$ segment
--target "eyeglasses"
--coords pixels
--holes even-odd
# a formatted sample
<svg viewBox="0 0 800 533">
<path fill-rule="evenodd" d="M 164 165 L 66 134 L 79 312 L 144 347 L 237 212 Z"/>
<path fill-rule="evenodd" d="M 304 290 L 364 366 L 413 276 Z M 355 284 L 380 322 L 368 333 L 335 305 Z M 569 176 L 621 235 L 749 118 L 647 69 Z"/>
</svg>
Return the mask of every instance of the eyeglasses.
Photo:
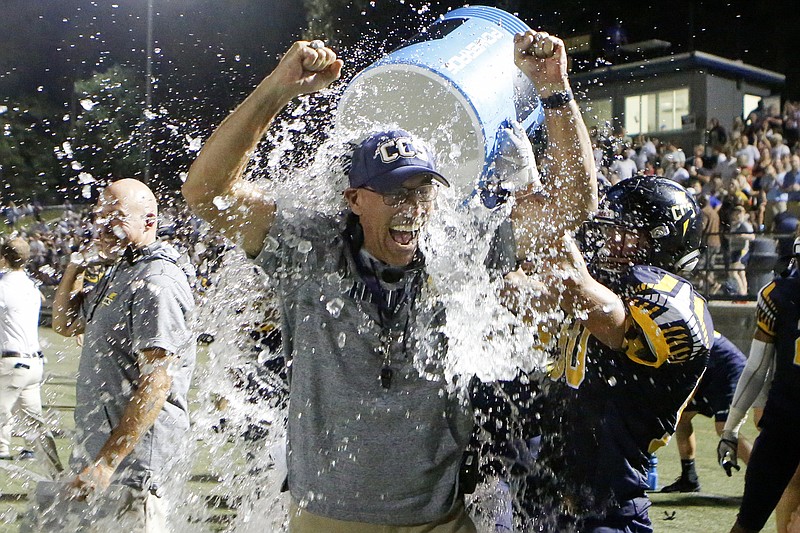
<svg viewBox="0 0 800 533">
<path fill-rule="evenodd" d="M 384 193 L 379 192 L 372 189 L 367 189 L 381 195 L 385 205 L 392 207 L 397 207 L 413 199 L 419 202 L 431 202 L 438 196 L 438 187 L 433 184 L 426 184 L 410 189 L 402 188 Z"/>
</svg>

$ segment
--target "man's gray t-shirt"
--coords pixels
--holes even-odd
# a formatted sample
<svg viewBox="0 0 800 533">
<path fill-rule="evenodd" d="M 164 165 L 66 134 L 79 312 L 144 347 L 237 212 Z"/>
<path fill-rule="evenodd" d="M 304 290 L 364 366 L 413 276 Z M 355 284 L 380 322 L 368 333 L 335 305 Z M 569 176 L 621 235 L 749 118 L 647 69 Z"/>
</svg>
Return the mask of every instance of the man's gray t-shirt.
<svg viewBox="0 0 800 533">
<path fill-rule="evenodd" d="M 407 272 L 401 281 L 383 287 L 389 291 L 385 305 L 395 312 L 381 315 L 374 292 L 357 266 L 344 235 L 347 215 L 328 217 L 299 210 L 281 210 L 256 262 L 277 281 L 282 315 L 283 346 L 291 377 L 288 429 L 288 484 L 293 498 L 313 513 L 335 519 L 378 524 L 418 524 L 432 521 L 449 512 L 456 498 L 459 467 L 473 425 L 472 417 L 459 400 L 446 392 L 440 368 L 447 341 L 440 329 L 445 316 L 423 269 Z M 387 367 L 391 369 L 391 379 L 380 380 Z"/>
<path fill-rule="evenodd" d="M 86 322 L 83 347 L 78 370 L 75 413 L 76 443 L 70 463 L 78 471 L 96 457 L 112 430 L 117 425 L 139 382 L 140 374 L 136 356 L 143 350 L 161 348 L 170 354 L 170 374 L 172 381 L 169 395 L 153 427 L 144 435 L 131 454 L 123 460 L 112 481 L 136 487 L 163 483 L 169 465 L 184 444 L 189 426 L 187 395 L 195 360 L 195 341 L 187 322 L 194 308 L 194 299 L 185 273 L 177 263 L 178 253 L 169 245 L 157 241 L 145 249 L 143 254 L 132 261 L 120 260 L 86 293 L 82 309 Z"/>
</svg>

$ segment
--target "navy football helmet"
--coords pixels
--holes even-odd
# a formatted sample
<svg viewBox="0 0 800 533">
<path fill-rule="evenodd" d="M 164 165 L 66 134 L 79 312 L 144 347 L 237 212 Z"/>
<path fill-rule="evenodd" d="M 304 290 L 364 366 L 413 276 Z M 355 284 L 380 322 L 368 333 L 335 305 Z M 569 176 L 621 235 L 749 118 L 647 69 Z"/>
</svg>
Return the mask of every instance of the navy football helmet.
<svg viewBox="0 0 800 533">
<path fill-rule="evenodd" d="M 702 215 L 697 201 L 684 187 L 666 178 L 649 176 L 634 176 L 608 188 L 590 227 L 585 229 L 584 241 L 589 244 L 589 262 L 594 272 L 619 272 L 634 264 L 655 266 L 675 274 L 691 271 L 697 264 L 701 253 L 702 231 Z"/>
</svg>

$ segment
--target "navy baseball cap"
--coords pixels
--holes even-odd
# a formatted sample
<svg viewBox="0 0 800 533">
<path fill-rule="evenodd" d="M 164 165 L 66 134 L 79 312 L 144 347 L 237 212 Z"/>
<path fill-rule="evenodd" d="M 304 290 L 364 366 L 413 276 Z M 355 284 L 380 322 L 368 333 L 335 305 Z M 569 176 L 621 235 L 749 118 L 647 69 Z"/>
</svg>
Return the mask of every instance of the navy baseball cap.
<svg viewBox="0 0 800 533">
<path fill-rule="evenodd" d="M 426 174 L 443 185 L 449 187 L 449 182 L 435 169 L 434 156 L 423 143 L 404 130 L 394 130 L 372 134 L 353 151 L 351 168 L 349 174 L 350 188 L 370 188 L 382 194 L 399 189 L 406 180 L 420 174 Z"/>
</svg>

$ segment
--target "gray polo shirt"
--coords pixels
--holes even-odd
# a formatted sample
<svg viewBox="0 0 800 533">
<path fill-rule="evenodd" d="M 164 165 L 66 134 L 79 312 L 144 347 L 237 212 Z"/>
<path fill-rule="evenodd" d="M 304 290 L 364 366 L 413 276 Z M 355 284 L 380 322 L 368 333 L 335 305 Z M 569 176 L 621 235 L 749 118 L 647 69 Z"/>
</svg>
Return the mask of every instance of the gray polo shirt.
<svg viewBox="0 0 800 533">
<path fill-rule="evenodd" d="M 345 216 L 330 217 L 298 210 L 281 210 L 256 262 L 277 280 L 282 314 L 283 350 L 290 365 L 291 379 L 288 430 L 288 478 L 291 495 L 311 512 L 335 519 L 380 524 L 418 524 L 434 520 L 449 512 L 456 498 L 459 466 L 473 425 L 471 416 L 458 399 L 446 393 L 440 368 L 447 342 L 441 330 L 445 316 L 423 269 L 408 273 L 397 284 L 383 284 L 392 313 L 381 315 L 373 293 L 357 268 L 344 236 Z M 381 382 L 381 372 L 391 367 L 391 380 Z"/>
<path fill-rule="evenodd" d="M 145 349 L 162 348 L 170 354 L 170 373 L 172 380 L 169 395 L 153 427 L 146 433 L 130 455 L 125 458 L 115 474 L 113 481 L 136 487 L 163 482 L 169 466 L 188 436 L 189 422 L 187 394 L 195 361 L 195 338 L 187 323 L 194 308 L 194 299 L 185 273 L 177 263 L 178 253 L 169 245 L 157 241 L 145 249 L 144 253 L 131 262 L 123 258 L 110 268 L 85 296 L 82 310 L 86 320 L 84 343 L 78 369 L 76 404 L 74 415 L 77 435 L 70 463 L 78 471 L 95 458 L 120 418 L 139 382 L 140 372 L 136 355 Z"/>
</svg>

